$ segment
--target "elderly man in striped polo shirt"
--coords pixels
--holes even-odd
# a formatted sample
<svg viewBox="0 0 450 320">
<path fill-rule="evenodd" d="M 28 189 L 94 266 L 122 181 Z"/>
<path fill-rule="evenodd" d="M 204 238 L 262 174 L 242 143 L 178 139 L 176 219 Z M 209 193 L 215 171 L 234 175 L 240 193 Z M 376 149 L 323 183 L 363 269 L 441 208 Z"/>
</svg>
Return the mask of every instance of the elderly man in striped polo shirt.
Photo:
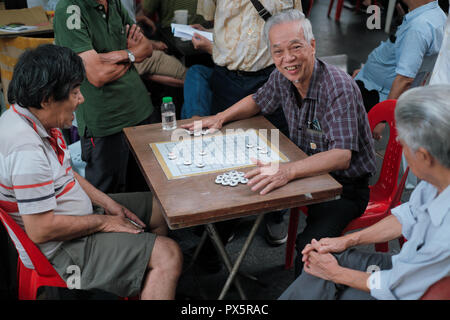
<svg viewBox="0 0 450 320">
<path fill-rule="evenodd" d="M 71 273 L 67 273 L 68 266 L 77 266 L 81 273 L 79 290 L 99 289 L 124 297 L 140 295 L 142 299 L 174 299 L 177 281 L 181 271 L 182 255 L 177 243 L 163 235 L 168 231 L 158 205 L 152 201 L 151 192 L 106 195 L 73 171 L 70 162 L 70 156 L 59 129 L 70 127 L 75 109 L 85 100 L 79 88 L 85 76 L 83 61 L 70 49 L 53 45 L 44 45 L 23 54 L 16 65 L 8 91 L 8 97 L 12 107 L 0 117 L 0 207 L 10 214 L 49 260 L 63 279 L 67 281 Z M 24 265 L 33 268 L 26 256 L 21 256 Z M 147 225 L 150 232 L 143 232 Z"/>
<path fill-rule="evenodd" d="M 280 165 L 276 173 L 268 173 L 260 162 L 257 168 L 247 173 L 247 177 L 252 179 L 248 183 L 252 190 L 265 194 L 296 179 L 325 173 L 329 173 L 343 185 L 343 192 L 339 200 L 309 206 L 306 228 L 297 238 L 296 277 L 303 268 L 301 250 L 314 239 L 340 235 L 349 222 L 362 214 L 367 206 L 369 195 L 368 181 L 370 176 L 376 172 L 374 147 L 367 116 L 359 89 L 353 79 L 344 72 L 315 58 L 315 42 L 310 23 L 300 11 L 293 9 L 276 14 L 267 21 L 264 28 L 273 60 L 276 67 L 269 79 L 256 93 L 246 97 L 224 111 L 214 116 L 203 119 L 203 127 L 220 128 L 223 123 L 250 117 L 260 112 L 266 115 L 282 108 L 288 123 L 290 139 L 311 157 L 302 160 Z M 187 124 L 186 128 L 193 129 L 193 124 Z"/>
</svg>

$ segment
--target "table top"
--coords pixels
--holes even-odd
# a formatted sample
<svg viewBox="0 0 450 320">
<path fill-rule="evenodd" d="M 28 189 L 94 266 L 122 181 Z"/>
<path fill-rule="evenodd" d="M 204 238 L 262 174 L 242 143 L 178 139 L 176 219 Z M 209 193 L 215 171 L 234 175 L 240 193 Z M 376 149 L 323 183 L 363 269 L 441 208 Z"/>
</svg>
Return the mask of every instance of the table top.
<svg viewBox="0 0 450 320">
<path fill-rule="evenodd" d="M 226 187 L 215 183 L 215 179 L 218 173 L 205 174 L 179 179 L 168 180 L 149 144 L 155 142 L 170 141 L 172 132 L 162 130 L 161 123 L 155 124 L 124 128 L 124 132 L 131 150 L 152 192 L 162 206 L 164 216 L 170 229 L 175 229 L 217 222 L 262 213 L 332 200 L 338 198 L 342 190 L 342 186 L 328 174 L 294 180 L 284 186 L 264 195 L 251 191 L 247 185 L 239 185 L 235 187 Z M 261 115 L 252 118 L 233 122 L 224 126 L 221 131 L 225 133 L 227 129 L 268 129 L 267 135 L 270 140 L 271 129 L 276 129 L 273 125 Z M 292 161 L 303 159 L 308 156 L 285 136 L 280 133 L 279 138 L 279 149 Z M 191 122 L 193 120 L 179 120 L 178 125 Z M 253 167 L 238 170 L 246 172 L 254 168 Z"/>
</svg>

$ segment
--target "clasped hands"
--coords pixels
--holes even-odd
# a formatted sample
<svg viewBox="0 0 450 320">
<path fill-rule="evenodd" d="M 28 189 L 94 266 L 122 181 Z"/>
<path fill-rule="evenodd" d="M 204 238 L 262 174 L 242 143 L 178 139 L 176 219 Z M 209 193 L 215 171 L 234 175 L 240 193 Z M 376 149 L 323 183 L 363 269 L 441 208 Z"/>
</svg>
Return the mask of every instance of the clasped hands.
<svg viewBox="0 0 450 320">
<path fill-rule="evenodd" d="M 302 252 L 302 261 L 304 264 L 304 271 L 314 276 L 327 280 L 335 282 L 335 280 L 342 268 L 339 265 L 335 257 L 330 253 L 337 253 L 345 251 L 348 247 L 348 243 L 345 237 L 330 238 L 323 238 L 319 241 L 313 238 L 310 244 L 306 245 Z"/>
</svg>

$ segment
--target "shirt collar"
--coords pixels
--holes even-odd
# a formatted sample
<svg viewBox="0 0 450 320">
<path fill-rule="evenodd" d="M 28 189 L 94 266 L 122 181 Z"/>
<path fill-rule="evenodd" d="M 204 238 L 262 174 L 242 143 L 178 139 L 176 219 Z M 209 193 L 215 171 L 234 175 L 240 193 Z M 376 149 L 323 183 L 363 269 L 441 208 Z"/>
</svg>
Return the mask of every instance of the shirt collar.
<svg viewBox="0 0 450 320">
<path fill-rule="evenodd" d="M 98 6 L 103 6 L 96 1 L 94 0 L 86 0 L 88 4 L 89 5 L 95 8 L 100 7 Z M 109 5 L 109 0 L 107 1 L 108 3 Z"/>
<path fill-rule="evenodd" d="M 438 6 L 438 1 L 434 1 L 424 5 L 423 5 L 407 13 L 404 17 L 404 21 L 406 22 L 410 22 L 410 20 L 414 19 L 425 11 L 439 7 Z"/>
<path fill-rule="evenodd" d="M 50 136 L 49 135 L 47 131 L 37 117 L 33 114 L 26 108 L 20 107 L 19 105 L 15 104 L 13 106 L 12 104 L 13 111 L 21 117 L 27 123 L 38 133 L 40 137 L 44 138 L 48 138 Z"/>
<path fill-rule="evenodd" d="M 450 186 L 446 186 L 448 187 L 440 193 L 438 197 L 434 198 L 428 208 L 428 212 L 429 212 L 432 223 L 436 226 L 441 225 L 445 217 L 450 211 Z"/>
</svg>

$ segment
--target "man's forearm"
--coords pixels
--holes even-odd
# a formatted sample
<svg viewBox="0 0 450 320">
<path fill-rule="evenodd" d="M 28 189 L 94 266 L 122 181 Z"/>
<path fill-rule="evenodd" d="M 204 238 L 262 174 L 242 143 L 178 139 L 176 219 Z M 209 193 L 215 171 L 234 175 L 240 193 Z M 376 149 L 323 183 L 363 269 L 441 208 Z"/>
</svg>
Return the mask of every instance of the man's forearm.
<svg viewBox="0 0 450 320">
<path fill-rule="evenodd" d="M 368 286 L 368 278 L 370 277 L 370 273 L 350 269 L 341 267 L 339 267 L 338 270 L 339 272 L 336 273 L 332 280 L 335 283 L 345 285 L 366 292 L 370 292 L 370 288 Z"/>
<path fill-rule="evenodd" d="M 227 123 L 233 121 L 245 119 L 249 118 L 257 114 L 261 111 L 260 107 L 254 102 L 252 95 L 249 95 L 238 102 L 224 111 L 217 114 L 223 121 L 223 123 Z"/>
<path fill-rule="evenodd" d="M 396 216 L 390 215 L 385 218 L 377 223 L 369 227 L 357 232 L 349 234 L 345 236 L 348 239 L 349 243 L 348 247 L 378 243 L 386 242 L 398 238 L 402 235 L 402 227 Z"/>
<path fill-rule="evenodd" d="M 394 80 L 390 91 L 387 99 L 398 99 L 402 93 L 409 89 L 414 79 L 412 78 L 406 77 L 398 74 Z"/>
<path fill-rule="evenodd" d="M 342 170 L 347 168 L 350 162 L 351 158 L 351 151 L 343 149 L 333 149 L 328 151 L 318 153 L 302 160 L 298 161 L 294 167 L 293 179 L 301 178 L 318 175 L 338 170 Z"/>
</svg>

